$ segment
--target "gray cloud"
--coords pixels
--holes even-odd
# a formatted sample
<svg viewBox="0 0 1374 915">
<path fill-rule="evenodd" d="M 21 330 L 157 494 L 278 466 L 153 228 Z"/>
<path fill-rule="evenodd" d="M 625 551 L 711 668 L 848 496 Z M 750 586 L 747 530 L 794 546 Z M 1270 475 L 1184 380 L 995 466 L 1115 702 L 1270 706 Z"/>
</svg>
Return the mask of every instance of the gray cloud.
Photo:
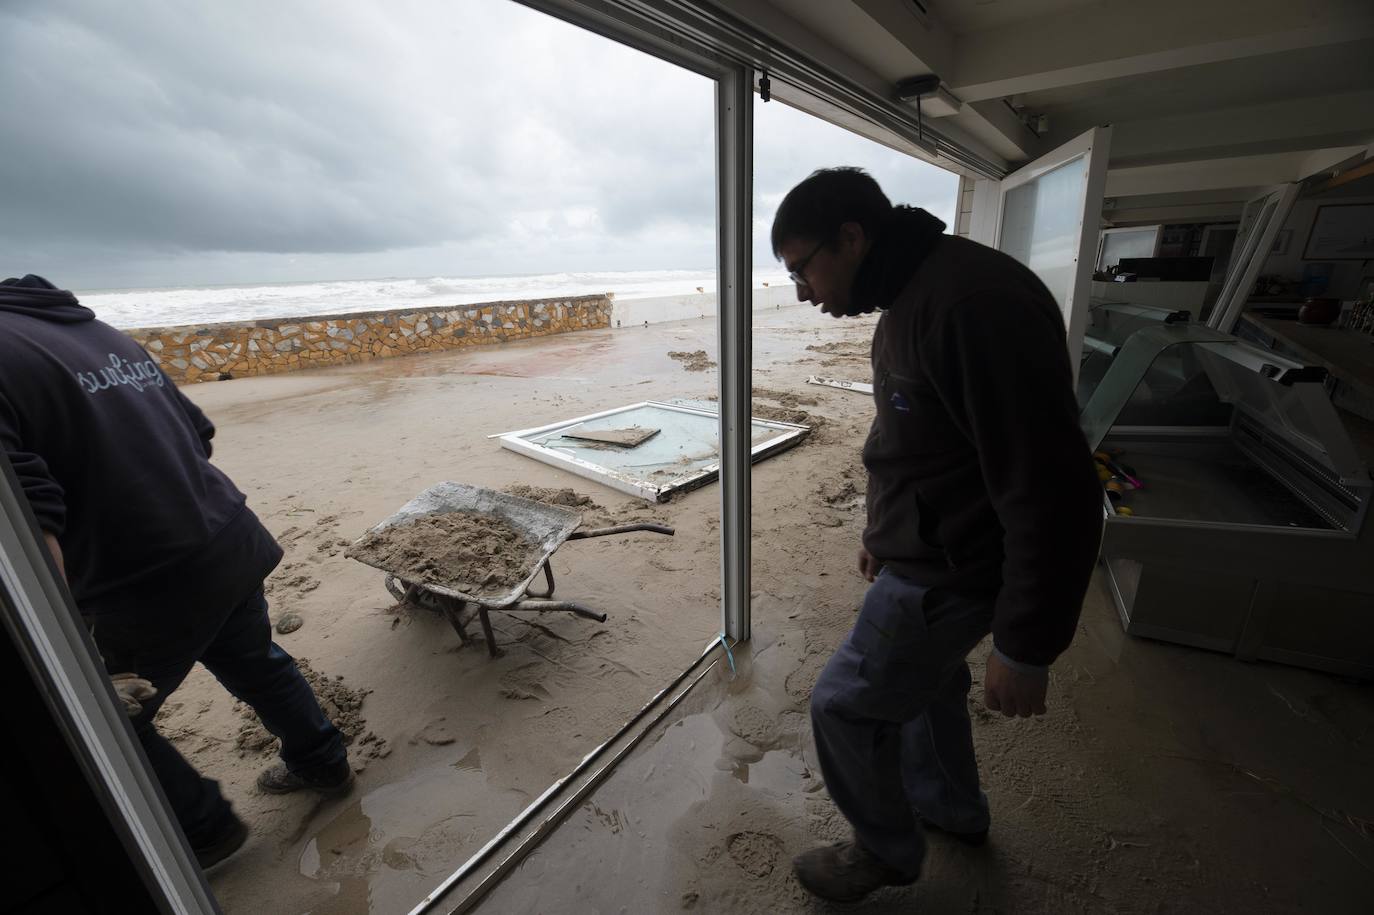
<svg viewBox="0 0 1374 915">
<path fill-rule="evenodd" d="M 154 285 L 308 278 L 431 273 L 466 274 L 708 266 L 714 260 L 713 99 L 709 81 L 503 0 L 393 0 L 385 3 L 247 0 L 224 4 L 144 0 L 20 0 L 0 6 L 0 178 L 0 241 L 13 260 L 0 271 L 47 271 L 73 286 Z M 953 204 L 952 179 L 799 114 L 760 104 L 759 211 L 815 166 L 851 162 L 911 172 L 910 184 Z"/>
</svg>

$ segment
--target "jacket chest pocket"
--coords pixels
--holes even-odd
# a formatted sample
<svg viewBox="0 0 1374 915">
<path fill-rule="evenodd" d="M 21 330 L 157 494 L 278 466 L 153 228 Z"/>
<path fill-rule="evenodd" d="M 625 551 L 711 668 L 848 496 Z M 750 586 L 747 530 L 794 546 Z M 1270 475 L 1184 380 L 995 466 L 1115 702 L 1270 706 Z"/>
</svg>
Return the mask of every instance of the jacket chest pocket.
<svg viewBox="0 0 1374 915">
<path fill-rule="evenodd" d="M 909 373 L 883 368 L 877 374 L 875 382 L 880 417 L 890 441 L 913 456 L 927 456 L 944 455 L 965 450 L 968 441 L 952 422 L 938 396 L 927 380 L 919 375 L 919 369 Z"/>
<path fill-rule="evenodd" d="M 875 378 L 877 407 L 883 428 L 892 441 L 906 448 L 915 448 L 921 441 L 920 428 L 924 411 L 922 407 L 925 384 L 911 375 L 896 372 L 889 369 L 880 369 Z"/>
</svg>

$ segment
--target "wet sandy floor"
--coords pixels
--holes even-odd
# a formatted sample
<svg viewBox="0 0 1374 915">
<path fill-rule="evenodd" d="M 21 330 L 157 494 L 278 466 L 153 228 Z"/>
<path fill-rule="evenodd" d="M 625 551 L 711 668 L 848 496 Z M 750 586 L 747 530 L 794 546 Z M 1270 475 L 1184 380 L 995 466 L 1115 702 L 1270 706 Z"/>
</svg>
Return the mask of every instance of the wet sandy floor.
<svg viewBox="0 0 1374 915">
<path fill-rule="evenodd" d="M 337 802 L 260 796 L 251 784 L 272 755 L 236 745 L 242 720 L 228 696 L 201 669 L 170 699 L 164 729 L 205 774 L 218 780 L 254 831 L 246 849 L 211 873 L 212 888 L 228 911 L 391 912 L 408 908 L 690 663 L 719 630 L 718 486 L 708 486 L 657 507 L 507 451 L 486 436 L 648 399 L 705 398 L 715 393 L 715 372 L 687 372 L 668 351 L 716 350 L 714 321 L 573 335 L 305 373 L 195 386 L 187 390 L 219 426 L 215 459 L 236 481 L 288 553 L 268 593 L 274 617 L 298 612 L 305 625 L 277 641 L 324 674 L 367 694 L 362 710 L 366 728 L 349 752 L 360 772 L 355 795 Z M 677 527 L 674 539 L 635 534 L 565 544 L 553 557 L 559 596 L 610 614 L 605 625 L 564 615 L 529 618 L 492 614 L 502 658 L 489 659 L 480 641 L 465 648 L 439 616 L 395 608 L 376 571 L 344 558 L 341 548 L 423 489 L 443 479 L 493 486 L 571 487 L 595 500 L 612 519 L 656 519 Z M 804 385 L 812 372 L 864 371 L 865 324 L 822 323 L 808 309 L 790 309 L 762 317 L 754 348 L 761 403 L 781 410 L 797 390 L 823 426 L 804 444 L 755 467 L 758 572 L 807 583 L 817 594 L 848 576 L 859 492 L 833 483 L 853 474 L 870 407 L 862 396 Z M 805 349 L 853 338 L 846 358 Z M 815 558 L 816 532 L 834 541 L 832 557 Z"/>
<path fill-rule="evenodd" d="M 179 746 L 224 787 L 254 829 L 247 848 L 211 873 L 212 887 L 228 912 L 405 912 L 695 658 L 718 629 L 718 486 L 646 511 L 679 528 L 674 540 L 617 538 L 568 544 L 554 556 L 560 594 L 609 612 L 606 626 L 575 619 L 493 617 L 505 656 L 489 661 L 481 644 L 464 648 L 439 618 L 396 610 L 375 572 L 343 559 L 338 547 L 437 480 L 575 488 L 615 512 L 640 502 L 501 449 L 485 436 L 641 400 L 709 396 L 715 374 L 686 372 L 667 351 L 715 350 L 712 321 L 603 332 L 187 389 L 221 426 L 216 455 L 289 552 L 272 594 L 273 612 L 298 611 L 307 625 L 280 640 L 285 648 L 368 695 L 362 711 L 379 742 L 353 749 L 362 770 L 354 796 L 330 802 L 256 795 L 251 779 L 270 758 L 234 749 L 238 719 L 225 695 L 200 670 L 176 696 Z M 991 843 L 980 852 L 934 839 L 925 877 L 914 889 L 882 893 L 866 911 L 1057 912 L 1365 912 L 1374 874 L 1374 843 L 1347 814 L 1374 818 L 1374 701 L 1369 688 L 1332 677 L 1125 637 L 1100 582 L 1092 589 L 1075 645 L 1054 669 L 1050 716 L 1010 722 L 973 706 L 977 743 L 995 818 Z M 863 395 L 804 385 L 808 373 L 865 379 L 868 322 L 833 322 L 803 308 L 761 316 L 755 337 L 756 399 L 808 411 L 820 425 L 808 443 L 754 467 L 754 641 L 741 654 L 737 679 L 718 667 L 651 738 L 486 901 L 483 912 L 820 912 L 790 876 L 789 857 L 813 844 L 845 837 L 816 773 L 804 705 L 812 682 L 849 627 L 865 584 L 851 568 L 863 513 L 858 450 L 872 411 Z"/>
<path fill-rule="evenodd" d="M 1218 654 L 1124 637 L 1104 588 L 1094 584 L 1075 644 L 1054 668 L 1049 715 L 1033 721 L 1006 720 L 981 709 L 978 684 L 971 697 L 979 757 L 994 816 L 990 843 L 978 850 L 932 835 L 923 879 L 911 888 L 880 891 L 861 906 L 831 906 L 809 897 L 790 873 L 790 857 L 814 845 L 849 838 L 818 777 L 805 712 L 805 695 L 818 670 L 814 648 L 839 641 L 844 621 L 807 611 L 799 595 L 761 606 L 752 643 L 733 679 L 722 664 L 606 783 L 486 899 L 479 911 L 500 912 L 959 912 L 963 913 L 1368 912 L 1374 877 L 1374 830 L 1359 817 L 1374 814 L 1374 703 L 1369 686 L 1292 668 L 1242 664 Z M 986 646 L 971 658 L 978 683 Z"/>
</svg>

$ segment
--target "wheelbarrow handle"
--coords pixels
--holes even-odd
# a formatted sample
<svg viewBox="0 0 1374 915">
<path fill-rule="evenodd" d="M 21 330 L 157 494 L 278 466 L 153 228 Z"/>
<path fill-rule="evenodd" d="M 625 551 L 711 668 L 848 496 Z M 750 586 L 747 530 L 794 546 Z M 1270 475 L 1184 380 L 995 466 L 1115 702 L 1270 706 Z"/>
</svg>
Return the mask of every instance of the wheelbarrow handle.
<svg viewBox="0 0 1374 915">
<path fill-rule="evenodd" d="M 672 536 L 676 533 L 674 528 L 663 524 L 648 522 L 639 522 L 574 532 L 567 537 L 568 540 L 578 540 L 636 531 L 647 531 Z"/>
<path fill-rule="evenodd" d="M 594 610 L 582 604 L 572 601 L 563 601 L 532 599 L 525 599 L 503 609 L 507 612 L 529 611 L 538 612 L 566 611 L 582 617 L 605 623 L 607 615 Z"/>
</svg>

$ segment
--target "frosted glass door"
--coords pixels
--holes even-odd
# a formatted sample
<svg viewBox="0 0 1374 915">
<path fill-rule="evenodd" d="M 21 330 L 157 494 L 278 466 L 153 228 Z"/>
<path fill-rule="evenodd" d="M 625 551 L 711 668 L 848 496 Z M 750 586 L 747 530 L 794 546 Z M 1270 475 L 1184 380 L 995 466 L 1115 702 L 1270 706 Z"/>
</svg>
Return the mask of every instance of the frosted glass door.
<svg viewBox="0 0 1374 915">
<path fill-rule="evenodd" d="M 1091 276 L 1096 258 L 1110 128 L 1095 128 L 1012 173 L 999 184 L 1000 200 L 996 247 L 1029 267 L 1048 288 L 1063 312 L 1070 360 L 1076 374 L 1088 312 Z"/>
<path fill-rule="evenodd" d="M 1049 289 L 1062 309 L 1071 298 L 1082 218 L 1082 204 L 1087 166 L 1086 157 L 1080 156 L 1006 193 L 1004 201 L 999 248 L 1032 269 Z"/>
</svg>

